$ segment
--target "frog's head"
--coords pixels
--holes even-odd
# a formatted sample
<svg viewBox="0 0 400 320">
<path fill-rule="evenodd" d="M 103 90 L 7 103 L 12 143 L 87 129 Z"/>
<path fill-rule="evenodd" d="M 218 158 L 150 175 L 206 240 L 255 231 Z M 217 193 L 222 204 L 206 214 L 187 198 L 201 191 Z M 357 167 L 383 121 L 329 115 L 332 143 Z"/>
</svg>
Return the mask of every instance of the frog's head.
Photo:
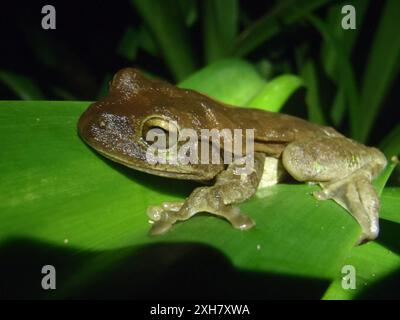
<svg viewBox="0 0 400 320">
<path fill-rule="evenodd" d="M 110 85 L 110 90 L 108 96 L 101 100 L 90 105 L 80 118 L 78 125 L 79 134 L 83 140 L 102 155 L 114 161 L 135 169 L 157 175 L 182 179 L 201 180 L 211 179 L 218 172 L 222 170 L 221 165 L 165 164 L 157 163 L 151 165 L 145 156 L 150 144 L 146 139 L 148 130 L 153 129 L 161 130 L 165 135 L 176 134 L 179 128 L 200 128 L 202 122 L 198 119 L 199 115 L 188 107 L 204 96 L 192 91 L 180 89 L 160 80 L 152 80 L 148 79 L 135 69 L 121 69 L 114 77 Z M 174 122 L 177 126 L 170 126 Z"/>
</svg>

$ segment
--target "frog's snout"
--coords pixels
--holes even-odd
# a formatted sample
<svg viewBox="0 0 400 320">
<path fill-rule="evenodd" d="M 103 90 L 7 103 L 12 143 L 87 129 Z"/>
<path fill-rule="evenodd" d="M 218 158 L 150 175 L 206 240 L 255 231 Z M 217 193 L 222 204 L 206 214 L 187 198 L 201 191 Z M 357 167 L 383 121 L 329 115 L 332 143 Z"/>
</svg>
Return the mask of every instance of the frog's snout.
<svg viewBox="0 0 400 320">
<path fill-rule="evenodd" d="M 81 137 L 83 137 L 85 132 L 87 131 L 89 121 L 89 117 L 87 115 L 87 111 L 89 110 L 86 110 L 80 117 L 78 123 L 78 132 Z"/>
<path fill-rule="evenodd" d="M 78 124 L 78 132 L 81 137 L 85 140 L 87 140 L 90 138 L 92 130 L 91 129 L 95 126 L 101 126 L 96 121 L 99 117 L 100 105 L 99 107 L 98 103 L 92 103 L 81 116 L 79 119 Z"/>
</svg>

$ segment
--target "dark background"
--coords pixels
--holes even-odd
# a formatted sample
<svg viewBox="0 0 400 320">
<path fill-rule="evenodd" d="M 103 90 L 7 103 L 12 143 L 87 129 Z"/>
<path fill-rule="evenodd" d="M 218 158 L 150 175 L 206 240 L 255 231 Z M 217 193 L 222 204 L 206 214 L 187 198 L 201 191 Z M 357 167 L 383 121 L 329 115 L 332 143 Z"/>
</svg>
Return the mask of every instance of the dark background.
<svg viewBox="0 0 400 320">
<path fill-rule="evenodd" d="M 143 22 L 130 1 L 37 1 L 9 1 L 2 3 L 0 26 L 1 51 L 0 56 L 0 69 L 16 72 L 28 76 L 38 84 L 49 100 L 62 100 L 66 98 L 51 88 L 56 87 L 68 91 L 75 100 L 95 100 L 103 95 L 107 81 L 118 69 L 129 66 L 140 67 L 158 76 L 175 83 L 175 80 L 159 55 L 154 56 L 139 48 L 136 58 L 132 61 L 119 54 L 117 49 L 125 31 L 129 26 L 138 27 Z M 321 44 L 320 36 L 309 24 L 301 23 L 286 27 L 279 35 L 249 54 L 245 58 L 253 62 L 266 58 L 274 64 L 274 74 L 282 73 L 281 64 L 294 64 L 294 48 L 305 41 L 312 44 L 311 54 L 317 57 Z M 358 80 L 362 77 L 373 33 L 378 23 L 383 4 L 381 1 L 371 1 L 352 54 L 352 61 Z M 370 143 L 375 144 L 380 141 L 400 119 L 398 76 L 385 100 L 377 119 L 374 134 L 370 136 Z M 240 22 L 239 31 L 266 14 L 279 2 L 276 1 L 240 1 Z M 201 21 L 197 21 L 190 29 L 192 52 L 196 56 L 197 68 L 203 67 L 205 63 L 201 48 L 202 36 Z M 42 30 L 41 25 L 42 15 L 41 8 L 46 4 L 53 4 L 56 9 L 56 30 Z M 13 92 L 0 83 L 0 98 L 4 100 L 19 99 Z M 324 90 L 328 100 L 332 93 L 332 89 L 328 83 Z M 315 12 L 322 18 L 327 10 L 326 5 Z M 345 121 L 340 130 L 346 131 Z"/>
</svg>

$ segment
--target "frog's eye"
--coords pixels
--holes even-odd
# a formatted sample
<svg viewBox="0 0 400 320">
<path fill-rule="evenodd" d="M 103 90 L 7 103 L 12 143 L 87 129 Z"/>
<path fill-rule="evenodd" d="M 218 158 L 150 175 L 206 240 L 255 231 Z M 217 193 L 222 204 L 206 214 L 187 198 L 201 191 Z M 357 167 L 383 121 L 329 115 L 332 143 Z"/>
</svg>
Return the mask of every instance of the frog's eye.
<svg viewBox="0 0 400 320">
<path fill-rule="evenodd" d="M 158 117 L 153 117 L 145 120 L 142 125 L 141 132 L 142 138 L 148 145 L 152 145 L 156 140 L 158 149 L 168 149 L 172 147 L 177 143 L 178 135 L 179 130 L 175 121 L 170 121 L 164 118 Z"/>
</svg>

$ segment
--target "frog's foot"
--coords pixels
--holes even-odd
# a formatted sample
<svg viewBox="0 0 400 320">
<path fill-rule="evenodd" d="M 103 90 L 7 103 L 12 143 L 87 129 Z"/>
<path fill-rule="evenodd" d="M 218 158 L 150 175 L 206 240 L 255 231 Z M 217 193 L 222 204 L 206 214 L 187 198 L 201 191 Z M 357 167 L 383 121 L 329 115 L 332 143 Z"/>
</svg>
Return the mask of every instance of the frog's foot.
<svg viewBox="0 0 400 320">
<path fill-rule="evenodd" d="M 378 218 L 380 204 L 376 192 L 371 184 L 370 177 L 363 172 L 357 172 L 347 178 L 331 183 L 321 183 L 322 190 L 314 192 L 315 197 L 320 200 L 332 199 L 350 212 L 360 225 L 362 230 L 361 236 L 359 240 L 359 244 L 375 239 L 378 235 L 379 231 L 379 216 Z"/>
<path fill-rule="evenodd" d="M 253 227 L 255 223 L 250 217 L 240 211 L 240 208 L 224 203 L 224 199 L 222 199 L 220 194 L 222 190 L 217 186 L 209 188 L 203 188 L 203 190 L 198 190 L 200 195 L 198 195 L 201 200 L 195 210 L 198 212 L 207 212 L 219 216 L 228 220 L 233 227 L 240 230 L 247 230 Z"/>
<path fill-rule="evenodd" d="M 147 214 L 150 219 L 152 226 L 150 230 L 150 235 L 158 235 L 166 233 L 177 220 L 178 218 L 177 213 L 183 207 L 184 202 L 165 202 L 160 206 L 150 206 L 147 210 Z"/>
<path fill-rule="evenodd" d="M 195 190 L 185 203 L 180 202 L 170 203 L 164 203 L 160 206 L 152 206 L 148 208 L 147 213 L 153 223 L 149 233 L 151 235 L 160 235 L 166 233 L 172 226 L 175 222 L 187 220 L 197 213 L 202 212 L 208 212 L 224 218 L 228 220 L 235 229 L 245 230 L 249 229 L 255 225 L 254 221 L 246 215 L 240 212 L 240 208 L 222 204 L 220 199 L 215 193 L 215 189 L 212 187 L 203 187 L 195 189 Z"/>
</svg>

